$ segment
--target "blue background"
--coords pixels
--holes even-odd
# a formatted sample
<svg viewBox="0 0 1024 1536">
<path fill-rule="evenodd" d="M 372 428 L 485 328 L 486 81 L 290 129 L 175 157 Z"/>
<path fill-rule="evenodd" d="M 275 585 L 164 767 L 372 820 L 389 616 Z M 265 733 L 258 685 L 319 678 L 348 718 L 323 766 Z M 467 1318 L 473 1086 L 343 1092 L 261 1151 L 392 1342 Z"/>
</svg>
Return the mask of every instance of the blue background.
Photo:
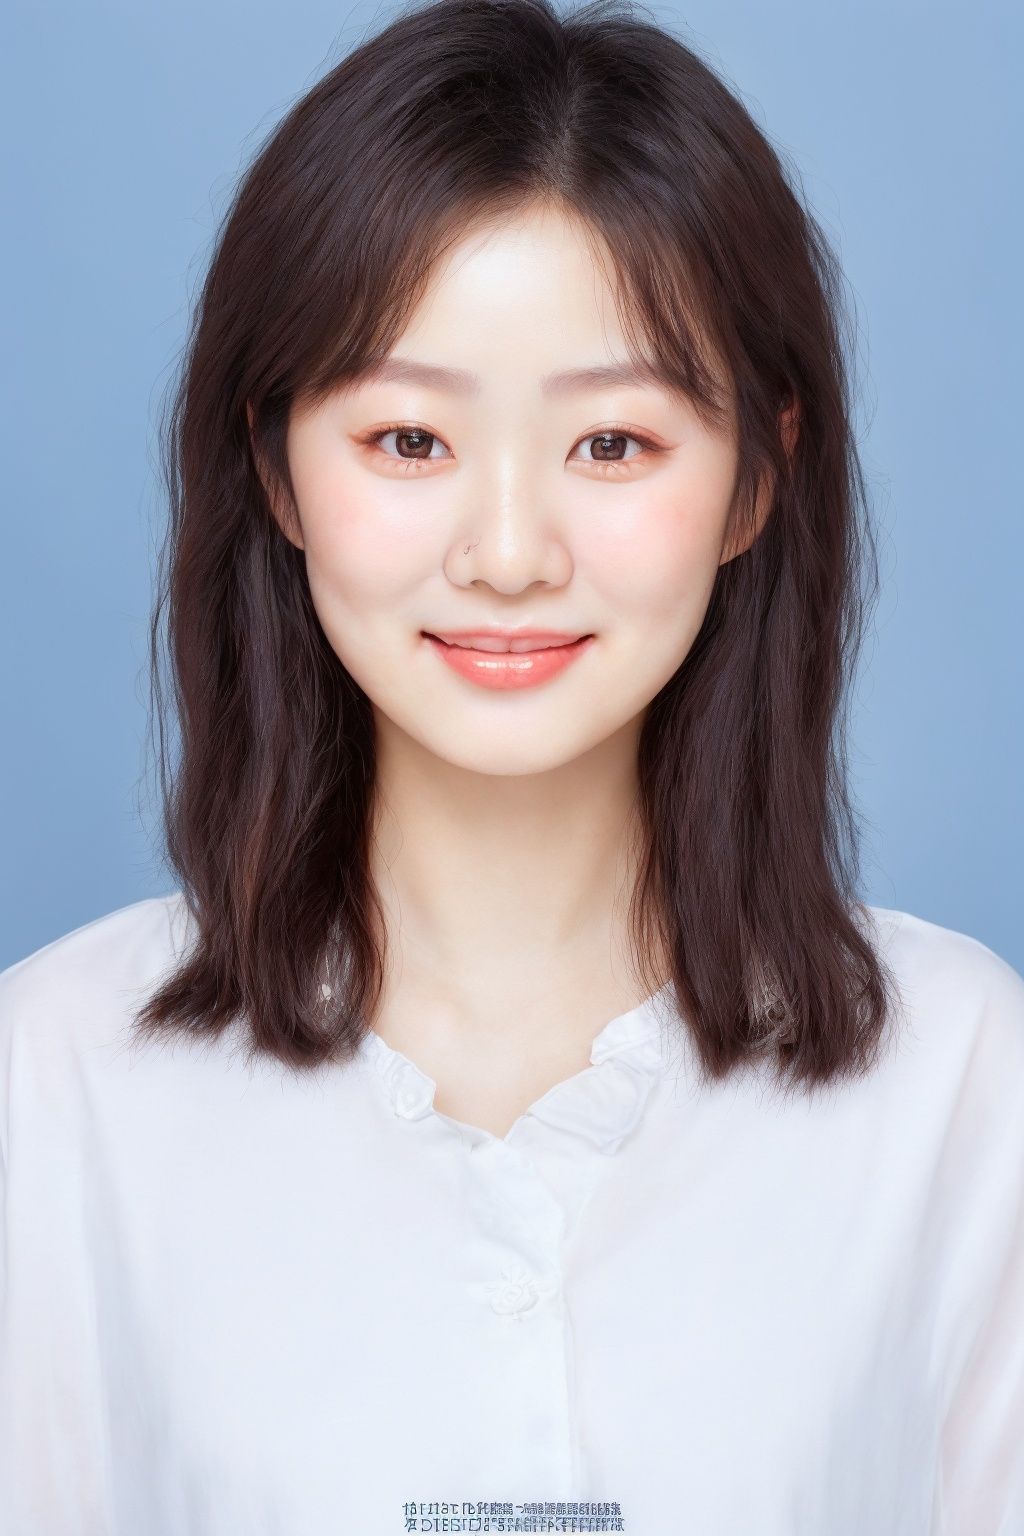
<svg viewBox="0 0 1024 1536">
<path fill-rule="evenodd" d="M 8 232 L 1 251 L 9 330 L 2 407 L 6 508 L 0 599 L 3 719 L 0 968 L 88 920 L 173 886 L 161 865 L 155 774 L 147 756 L 147 627 L 162 518 L 156 456 L 156 425 L 217 226 L 243 167 L 291 103 L 391 12 L 383 6 L 312 3 L 34 3 L 18 0 L 9 23 L 3 130 Z M 878 526 L 883 587 L 864 649 L 851 728 L 851 784 L 863 827 L 863 896 L 975 935 L 1023 971 L 1021 769 L 1024 729 L 1020 627 L 1024 531 L 1020 485 L 1020 89 L 1024 7 L 990 1 L 967 10 L 901 0 L 854 6 L 710 1 L 648 7 L 723 74 L 800 173 L 805 194 L 839 251 L 852 292 L 859 337 L 859 433 Z"/>
</svg>

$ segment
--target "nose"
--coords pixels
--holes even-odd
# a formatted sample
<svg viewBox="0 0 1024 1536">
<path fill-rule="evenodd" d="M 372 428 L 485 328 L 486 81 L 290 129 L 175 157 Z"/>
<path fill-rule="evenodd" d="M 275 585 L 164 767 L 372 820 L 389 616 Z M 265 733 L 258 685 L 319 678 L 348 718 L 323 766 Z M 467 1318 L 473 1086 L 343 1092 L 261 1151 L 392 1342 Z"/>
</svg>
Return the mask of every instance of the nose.
<svg viewBox="0 0 1024 1536">
<path fill-rule="evenodd" d="M 446 576 L 456 585 L 471 585 L 480 581 L 510 596 L 539 582 L 551 586 L 562 585 L 571 577 L 573 562 L 563 518 L 558 514 L 557 495 L 541 487 L 539 474 L 525 462 L 523 454 L 510 454 L 489 462 L 473 480 L 465 479 L 465 506 L 460 506 L 445 561 Z"/>
</svg>

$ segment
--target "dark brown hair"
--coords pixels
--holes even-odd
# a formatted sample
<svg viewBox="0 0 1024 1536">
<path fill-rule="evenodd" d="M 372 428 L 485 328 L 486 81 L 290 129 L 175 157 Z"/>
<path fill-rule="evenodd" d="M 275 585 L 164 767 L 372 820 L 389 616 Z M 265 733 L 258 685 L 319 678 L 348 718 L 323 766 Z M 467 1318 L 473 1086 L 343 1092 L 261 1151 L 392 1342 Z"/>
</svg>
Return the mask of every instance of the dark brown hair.
<svg viewBox="0 0 1024 1536">
<path fill-rule="evenodd" d="M 371 1025 L 385 979 L 385 933 L 367 865 L 375 778 L 371 704 L 328 645 L 310 599 L 303 555 L 274 520 L 268 486 L 294 501 L 284 444 L 293 401 L 314 403 L 385 355 L 417 305 L 437 259 L 472 228 L 542 203 L 573 217 L 609 258 L 631 351 L 650 358 L 712 424 L 723 419 L 722 369 L 731 389 L 740 446 L 731 528 L 743 527 L 766 470 L 775 485 L 768 519 L 748 550 L 721 565 L 700 634 L 645 714 L 639 745 L 637 824 L 642 834 L 629 924 L 642 971 L 657 941 L 667 947 L 677 999 L 703 1075 L 718 1079 L 749 1060 L 772 1062 L 777 1084 L 813 1088 L 868 1069 L 876 1061 L 894 984 L 855 895 L 860 855 L 846 781 L 845 698 L 878 570 L 851 416 L 847 322 L 839 264 L 775 151 L 736 96 L 689 47 L 626 2 L 600 0 L 561 17 L 547 0 L 440 0 L 403 10 L 321 79 L 285 116 L 249 166 L 217 237 L 162 441 L 170 510 L 150 639 L 167 853 L 196 925 L 194 947 L 149 999 L 136 1021 L 142 1035 L 212 1036 L 244 1019 L 246 1050 L 303 1069 L 350 1057 Z M 181 761 L 168 767 L 160 661 L 162 618 L 166 618 Z M 779 412 L 790 406 L 800 426 L 791 453 L 780 440 Z"/>
</svg>

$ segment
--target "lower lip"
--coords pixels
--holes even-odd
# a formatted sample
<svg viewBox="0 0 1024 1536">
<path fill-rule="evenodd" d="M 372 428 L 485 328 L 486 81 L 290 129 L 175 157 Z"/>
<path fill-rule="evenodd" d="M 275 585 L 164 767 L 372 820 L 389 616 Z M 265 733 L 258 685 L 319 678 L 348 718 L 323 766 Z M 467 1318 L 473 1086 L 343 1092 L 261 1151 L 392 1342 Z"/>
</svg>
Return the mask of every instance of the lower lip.
<svg viewBox="0 0 1024 1536">
<path fill-rule="evenodd" d="M 572 643 L 523 652 L 497 653 L 448 644 L 427 633 L 423 638 L 448 666 L 465 678 L 485 688 L 504 690 L 527 688 L 546 681 L 564 670 L 587 649 L 596 637 L 590 634 Z"/>
</svg>

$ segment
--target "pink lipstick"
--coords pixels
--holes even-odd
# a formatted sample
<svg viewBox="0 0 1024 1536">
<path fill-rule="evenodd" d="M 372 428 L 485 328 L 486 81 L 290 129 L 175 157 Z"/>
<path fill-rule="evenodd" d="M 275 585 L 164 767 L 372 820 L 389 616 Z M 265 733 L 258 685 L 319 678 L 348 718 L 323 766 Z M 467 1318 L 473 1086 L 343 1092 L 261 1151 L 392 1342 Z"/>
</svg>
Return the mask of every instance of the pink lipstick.
<svg viewBox="0 0 1024 1536">
<path fill-rule="evenodd" d="M 477 631 L 444 631 L 440 634 L 423 632 L 424 639 L 441 659 L 461 676 L 483 687 L 494 689 L 521 689 L 546 681 L 563 671 L 588 648 L 596 637 L 592 634 L 575 636 L 553 631 L 485 628 Z"/>
</svg>

